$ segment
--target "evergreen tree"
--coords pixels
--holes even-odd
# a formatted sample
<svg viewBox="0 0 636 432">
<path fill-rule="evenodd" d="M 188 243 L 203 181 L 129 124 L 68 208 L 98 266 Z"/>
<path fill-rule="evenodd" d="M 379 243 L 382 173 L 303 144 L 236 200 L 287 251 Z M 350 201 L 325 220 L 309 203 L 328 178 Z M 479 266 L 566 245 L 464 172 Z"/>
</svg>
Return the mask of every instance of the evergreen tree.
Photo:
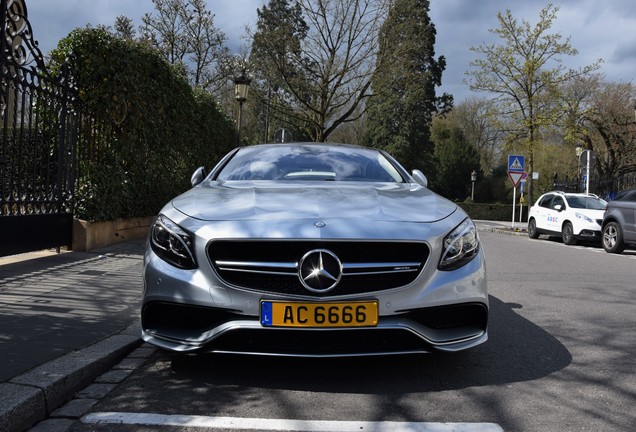
<svg viewBox="0 0 636 432">
<path fill-rule="evenodd" d="M 282 0 L 270 0 L 268 4 L 257 10 L 258 17 L 250 54 L 250 67 L 254 74 L 252 85 L 252 97 L 255 102 L 254 111 L 266 135 L 264 141 L 271 141 L 274 131 L 282 127 L 292 129 L 297 139 L 301 126 L 295 118 L 293 105 L 294 95 L 286 84 L 287 79 L 295 88 L 302 89 L 304 73 L 297 60 L 302 57 L 301 41 L 307 36 L 308 27 L 303 17 L 301 6 L 298 1 Z"/>
<path fill-rule="evenodd" d="M 389 14 L 380 31 L 377 69 L 371 81 L 373 96 L 368 103 L 368 143 L 374 147 L 386 149 L 409 168 L 421 168 L 427 176 L 435 175 L 435 166 L 433 160 L 434 149 L 430 139 L 430 127 L 434 113 L 443 111 L 452 106 L 452 96 L 444 94 L 441 98 L 436 97 L 435 88 L 441 85 L 441 79 L 446 63 L 443 55 L 436 59 L 434 49 L 436 30 L 429 16 L 429 0 L 396 0 L 390 10 Z"/>
<path fill-rule="evenodd" d="M 123 39 L 128 40 L 134 40 L 136 35 L 132 19 L 129 18 L 123 15 L 121 15 L 116 18 L 114 25 L 115 35 Z"/>
<path fill-rule="evenodd" d="M 437 173 L 431 187 L 436 192 L 450 199 L 464 199 L 470 195 L 470 186 L 471 172 L 476 169 L 479 178 L 484 178 L 480 170 L 480 155 L 476 148 L 470 144 L 459 127 L 443 120 L 436 119 L 432 126 L 432 140 L 434 144 L 434 155 L 438 166 Z"/>
<path fill-rule="evenodd" d="M 267 79 L 272 87 L 280 88 L 284 86 L 284 80 L 292 78 L 299 74 L 297 59 L 302 56 L 301 42 L 307 35 L 308 27 L 303 17 L 301 7 L 298 1 L 282 0 L 271 0 L 268 4 L 257 10 L 258 19 L 252 45 L 250 60 L 254 68 L 260 72 L 262 78 Z"/>
</svg>

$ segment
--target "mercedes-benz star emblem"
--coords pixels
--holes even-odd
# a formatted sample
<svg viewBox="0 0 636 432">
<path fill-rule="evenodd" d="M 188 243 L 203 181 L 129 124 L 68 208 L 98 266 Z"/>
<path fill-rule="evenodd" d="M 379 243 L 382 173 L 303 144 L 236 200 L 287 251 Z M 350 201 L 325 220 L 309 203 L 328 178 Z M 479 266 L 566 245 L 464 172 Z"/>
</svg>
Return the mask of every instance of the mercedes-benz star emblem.
<svg viewBox="0 0 636 432">
<path fill-rule="evenodd" d="M 299 266 L 298 273 L 300 281 L 304 287 L 310 291 L 322 293 L 327 292 L 334 288 L 340 280 L 342 275 L 342 265 L 337 256 L 330 251 L 325 249 L 315 249 L 305 254 L 299 262 Z"/>
</svg>

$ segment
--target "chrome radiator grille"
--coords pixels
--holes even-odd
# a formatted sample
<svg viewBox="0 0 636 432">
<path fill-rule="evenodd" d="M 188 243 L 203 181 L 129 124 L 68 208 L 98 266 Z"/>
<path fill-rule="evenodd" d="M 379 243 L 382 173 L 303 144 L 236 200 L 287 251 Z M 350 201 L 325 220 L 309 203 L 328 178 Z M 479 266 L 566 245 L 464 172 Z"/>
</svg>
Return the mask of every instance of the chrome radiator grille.
<svg viewBox="0 0 636 432">
<path fill-rule="evenodd" d="M 304 296 L 338 296 L 381 291 L 406 285 L 414 281 L 420 273 L 426 262 L 429 255 L 429 249 L 426 243 L 386 241 L 340 241 L 240 240 L 220 240 L 211 242 L 208 248 L 208 256 L 212 265 L 222 280 L 231 285 L 262 292 Z M 316 250 L 327 250 L 340 259 L 342 275 L 335 287 L 325 293 L 310 292 L 303 284 L 299 276 L 299 263 L 306 254 Z"/>
</svg>

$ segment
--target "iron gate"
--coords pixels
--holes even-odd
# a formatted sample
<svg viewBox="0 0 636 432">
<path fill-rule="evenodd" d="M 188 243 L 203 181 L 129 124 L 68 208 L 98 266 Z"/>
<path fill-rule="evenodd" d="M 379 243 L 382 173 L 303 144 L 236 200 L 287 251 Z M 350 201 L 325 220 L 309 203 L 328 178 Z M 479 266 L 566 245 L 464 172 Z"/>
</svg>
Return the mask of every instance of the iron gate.
<svg viewBox="0 0 636 432">
<path fill-rule="evenodd" d="M 42 55 L 34 39 L 24 0 L 1 0 L 0 21 L 2 28 L 0 43 L 0 126 L 1 147 L 0 152 L 0 256 L 68 245 L 72 243 L 72 228 L 73 196 L 78 170 L 79 120 L 81 116 L 74 106 L 75 89 L 68 73 L 62 70 L 60 77 L 53 77 L 48 72 Z"/>
</svg>

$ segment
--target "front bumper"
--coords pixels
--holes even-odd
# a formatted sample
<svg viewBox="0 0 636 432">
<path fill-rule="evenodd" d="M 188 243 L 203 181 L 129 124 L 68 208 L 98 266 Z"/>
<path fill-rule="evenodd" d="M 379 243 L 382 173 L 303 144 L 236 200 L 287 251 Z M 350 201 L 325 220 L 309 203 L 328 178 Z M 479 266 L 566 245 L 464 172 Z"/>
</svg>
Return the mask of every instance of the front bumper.
<svg viewBox="0 0 636 432">
<path fill-rule="evenodd" d="M 420 309 L 389 317 L 381 317 L 377 327 L 333 329 L 315 328 L 302 329 L 262 327 L 258 318 L 242 317 L 226 310 L 166 303 L 151 303 L 144 307 L 142 324 L 144 340 L 165 349 L 182 352 L 197 351 L 207 352 L 312 357 L 352 356 L 423 353 L 434 351 L 458 351 L 475 346 L 487 340 L 488 307 L 481 303 L 461 304 Z"/>
<path fill-rule="evenodd" d="M 587 230 L 583 230 L 575 237 L 580 240 L 595 241 L 600 241 L 602 237 L 601 232 L 602 231 Z"/>
<path fill-rule="evenodd" d="M 575 233 L 575 238 L 582 241 L 595 242 L 600 242 L 602 235 L 601 229 L 600 225 L 596 224 L 586 224 L 586 226 L 579 227 L 578 233 Z"/>
<path fill-rule="evenodd" d="M 451 271 L 436 270 L 437 257 L 432 257 L 416 281 L 406 286 L 385 291 L 343 296 L 317 298 L 309 297 L 299 298 L 258 292 L 225 285 L 207 263 L 200 263 L 202 268 L 191 270 L 176 269 L 159 258 L 148 248 L 146 252 L 144 267 L 144 300 L 142 306 L 142 340 L 164 349 L 179 352 L 204 352 L 313 357 L 330 357 L 425 353 L 435 351 L 455 352 L 476 346 L 488 340 L 488 301 L 486 285 L 486 272 L 483 251 L 461 268 Z M 262 299 L 329 302 L 336 301 L 377 300 L 379 304 L 379 321 L 376 327 L 348 328 L 279 328 L 265 327 L 260 324 L 259 307 Z"/>
</svg>

